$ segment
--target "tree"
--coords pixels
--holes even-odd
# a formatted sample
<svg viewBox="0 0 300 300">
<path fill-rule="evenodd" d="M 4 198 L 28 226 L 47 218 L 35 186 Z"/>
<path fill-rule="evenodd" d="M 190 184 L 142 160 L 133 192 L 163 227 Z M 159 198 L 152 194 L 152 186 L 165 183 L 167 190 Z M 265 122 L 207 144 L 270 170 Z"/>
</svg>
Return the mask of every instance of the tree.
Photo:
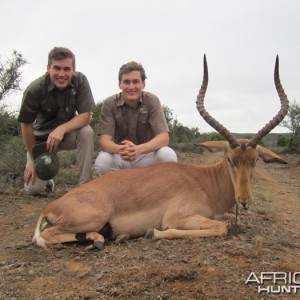
<svg viewBox="0 0 300 300">
<path fill-rule="evenodd" d="M 20 86 L 19 86 L 21 79 L 21 70 L 20 72 L 21 67 L 27 63 L 26 59 L 24 59 L 21 53 L 14 50 L 11 58 L 3 62 L 0 59 L 0 101 L 2 100 L 12 92 L 15 91 L 20 90 Z"/>
<path fill-rule="evenodd" d="M 16 116 L 15 113 L 9 112 L 7 110 L 5 105 L 0 105 L 0 136 L 18 136 L 20 133 L 20 126 Z"/>
<path fill-rule="evenodd" d="M 170 131 L 169 136 L 170 134 L 170 145 L 173 149 L 178 150 L 185 152 L 198 152 L 202 150 L 197 146 L 195 146 L 195 141 L 200 138 L 200 133 L 198 128 L 196 127 L 189 128 L 185 126 L 178 122 L 178 120 L 173 118 L 173 113 L 171 109 L 167 106 L 163 104 L 163 109 L 168 125 Z"/>
<path fill-rule="evenodd" d="M 15 183 L 17 178 L 21 182 L 21 176 L 26 162 L 25 147 L 22 141 L 19 137 L 20 126 L 15 115 L 15 112 L 8 112 L 6 105 L 1 101 L 12 92 L 15 91 L 20 90 L 21 73 L 20 68 L 28 62 L 22 57 L 21 53 L 14 51 L 11 58 L 3 62 L 0 59 L 0 151 L 1 155 L 0 166 L 0 193 L 5 191 L 6 185 L 10 182 Z"/>
<path fill-rule="evenodd" d="M 288 113 L 285 119 L 282 121 L 281 126 L 288 128 L 292 133 L 294 136 L 298 129 L 299 131 L 300 123 L 300 104 L 297 103 L 295 99 L 289 106 Z"/>
<path fill-rule="evenodd" d="M 173 116 L 173 112 L 168 106 L 164 105 L 163 106 L 162 105 L 163 109 L 167 122 L 169 129 L 170 127 L 170 130 L 173 125 L 174 120 Z"/>
<path fill-rule="evenodd" d="M 99 120 L 100 113 L 101 111 L 103 102 L 97 102 L 95 107 L 92 112 L 92 119 L 90 124 L 92 128 L 96 130 L 97 132 L 97 127 Z"/>
<path fill-rule="evenodd" d="M 290 104 L 289 108 L 288 113 L 285 119 L 282 121 L 281 126 L 288 128 L 291 132 L 291 136 L 288 149 L 290 151 L 300 151 L 300 104 L 295 101 L 297 100 L 295 100 Z"/>
<path fill-rule="evenodd" d="M 21 53 L 14 50 L 11 58 L 3 62 L 0 59 L 0 101 L 2 100 L 12 92 L 20 89 L 21 73 L 20 68 L 28 62 L 23 58 Z M 14 112 L 8 112 L 6 105 L 0 102 L 0 136 L 14 136 L 18 135 L 20 130 L 18 122 Z"/>
</svg>

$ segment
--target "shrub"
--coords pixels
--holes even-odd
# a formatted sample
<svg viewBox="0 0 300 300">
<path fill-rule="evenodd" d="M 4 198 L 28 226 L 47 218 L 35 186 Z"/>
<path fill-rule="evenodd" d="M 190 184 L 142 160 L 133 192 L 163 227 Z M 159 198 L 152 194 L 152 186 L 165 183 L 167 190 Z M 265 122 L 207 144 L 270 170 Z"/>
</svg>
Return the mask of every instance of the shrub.
<svg viewBox="0 0 300 300">
<path fill-rule="evenodd" d="M 21 138 L 20 137 L 4 136 L 0 136 L 0 150 L 1 154 L 0 167 L 0 193 L 3 193 L 8 186 L 12 184 L 16 187 L 21 187 L 22 185 L 23 174 L 26 162 L 26 157 L 25 153 L 26 153 L 25 147 Z"/>
<path fill-rule="evenodd" d="M 286 147 L 289 143 L 289 138 L 285 135 L 278 135 L 277 142 L 277 146 L 282 147 Z"/>
</svg>

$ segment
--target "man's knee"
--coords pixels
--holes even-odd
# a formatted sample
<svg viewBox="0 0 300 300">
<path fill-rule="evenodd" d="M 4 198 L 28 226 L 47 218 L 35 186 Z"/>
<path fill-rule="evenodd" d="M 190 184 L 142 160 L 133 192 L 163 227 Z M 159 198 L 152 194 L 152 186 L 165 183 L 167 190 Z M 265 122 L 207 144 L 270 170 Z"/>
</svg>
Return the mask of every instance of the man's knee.
<svg viewBox="0 0 300 300">
<path fill-rule="evenodd" d="M 163 147 L 159 149 L 156 154 L 157 160 L 158 163 L 163 162 L 176 162 L 178 161 L 177 156 L 175 152 L 172 148 L 168 147 Z"/>
<path fill-rule="evenodd" d="M 88 125 L 85 126 L 69 133 L 65 134 L 64 138 L 59 147 L 59 150 L 72 150 L 77 148 L 82 149 L 92 149 L 94 146 L 94 133 L 92 128 Z"/>
<path fill-rule="evenodd" d="M 78 130 L 78 138 L 82 140 L 91 141 L 93 141 L 94 133 L 94 132 L 91 126 L 89 125 L 87 125 L 79 129 Z"/>
<path fill-rule="evenodd" d="M 101 151 L 98 155 L 95 161 L 94 167 L 95 171 L 98 176 L 102 175 L 112 170 L 113 160 L 113 155 L 109 153 Z"/>
</svg>

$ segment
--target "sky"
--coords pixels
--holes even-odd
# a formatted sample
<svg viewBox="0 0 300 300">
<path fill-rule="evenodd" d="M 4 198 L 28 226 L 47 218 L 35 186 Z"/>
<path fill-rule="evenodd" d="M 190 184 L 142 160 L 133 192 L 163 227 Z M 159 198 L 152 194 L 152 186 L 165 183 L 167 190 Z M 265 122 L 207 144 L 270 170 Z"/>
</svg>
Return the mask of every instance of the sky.
<svg viewBox="0 0 300 300">
<path fill-rule="evenodd" d="M 200 116 L 195 105 L 203 74 L 203 57 L 206 53 L 209 73 L 209 82 L 205 100 L 205 107 L 210 114 L 232 132 L 241 133 L 255 133 L 274 117 L 280 109 L 280 102 L 274 84 L 273 77 L 276 55 L 279 55 L 281 82 L 290 101 L 300 103 L 300 0 L 118 0 L 53 0 L 49 1 L 31 0 L 0 0 L 0 34 L 1 38 L 0 57 L 1 61 L 11 57 L 14 50 L 19 51 L 28 62 L 22 69 L 21 91 L 11 94 L 6 100 L 6 104 L 17 110 L 20 106 L 23 92 L 29 83 L 46 72 L 48 52 L 55 46 L 62 46 L 71 49 L 76 57 L 76 70 L 84 73 L 88 78 L 96 103 L 120 91 L 118 85 L 118 72 L 121 65 L 133 60 L 142 64 L 146 71 L 147 78 L 145 90 L 156 94 L 163 105 L 171 109 L 174 117 L 180 123 L 188 127 L 197 127 L 201 133 L 214 131 Z M 272 132 L 288 132 L 286 128 L 277 126 Z"/>
</svg>

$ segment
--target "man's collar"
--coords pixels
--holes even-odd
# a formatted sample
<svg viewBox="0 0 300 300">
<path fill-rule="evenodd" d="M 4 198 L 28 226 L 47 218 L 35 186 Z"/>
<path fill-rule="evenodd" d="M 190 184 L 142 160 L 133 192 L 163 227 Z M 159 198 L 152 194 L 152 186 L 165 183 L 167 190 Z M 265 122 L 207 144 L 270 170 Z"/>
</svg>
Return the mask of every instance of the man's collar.
<svg viewBox="0 0 300 300">
<path fill-rule="evenodd" d="M 126 104 L 126 102 L 123 96 L 122 92 L 120 92 L 117 98 L 117 106 L 122 106 Z M 139 99 L 139 103 L 143 103 L 143 92 L 141 96 Z"/>
</svg>

